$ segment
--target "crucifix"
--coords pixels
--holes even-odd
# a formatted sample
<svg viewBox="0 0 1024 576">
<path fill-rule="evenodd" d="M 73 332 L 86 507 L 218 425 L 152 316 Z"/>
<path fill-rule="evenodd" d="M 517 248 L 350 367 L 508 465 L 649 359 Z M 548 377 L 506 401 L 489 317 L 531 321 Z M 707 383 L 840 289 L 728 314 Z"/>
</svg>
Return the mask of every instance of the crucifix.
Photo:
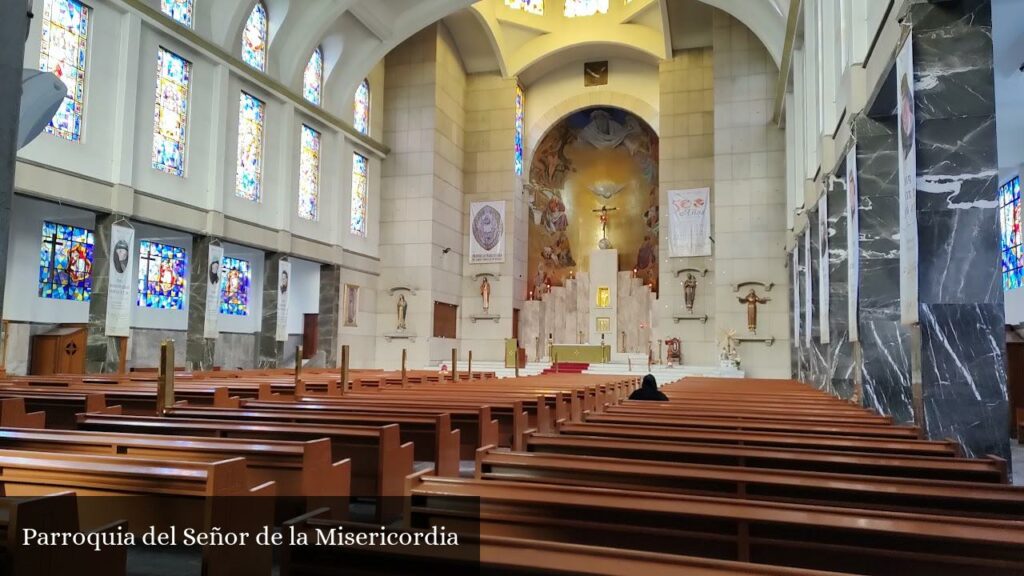
<svg viewBox="0 0 1024 576">
<path fill-rule="evenodd" d="M 602 205 L 601 209 L 595 209 L 591 212 L 600 213 L 599 218 L 601 224 L 602 234 L 602 238 L 598 245 L 603 249 L 611 248 L 610 244 L 607 238 L 607 229 L 609 218 L 609 212 L 617 210 L 617 208 L 609 208 L 605 205 Z"/>
</svg>

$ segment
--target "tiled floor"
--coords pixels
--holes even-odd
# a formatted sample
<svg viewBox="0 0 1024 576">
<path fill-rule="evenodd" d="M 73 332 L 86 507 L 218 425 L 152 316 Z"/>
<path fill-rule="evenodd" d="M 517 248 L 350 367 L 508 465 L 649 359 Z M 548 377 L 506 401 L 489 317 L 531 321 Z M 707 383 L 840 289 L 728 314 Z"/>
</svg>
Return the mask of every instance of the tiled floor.
<svg viewBox="0 0 1024 576">
<path fill-rule="evenodd" d="M 1024 445 L 1019 444 L 1016 439 L 1011 439 L 1012 482 L 1015 485 L 1024 486 Z"/>
</svg>

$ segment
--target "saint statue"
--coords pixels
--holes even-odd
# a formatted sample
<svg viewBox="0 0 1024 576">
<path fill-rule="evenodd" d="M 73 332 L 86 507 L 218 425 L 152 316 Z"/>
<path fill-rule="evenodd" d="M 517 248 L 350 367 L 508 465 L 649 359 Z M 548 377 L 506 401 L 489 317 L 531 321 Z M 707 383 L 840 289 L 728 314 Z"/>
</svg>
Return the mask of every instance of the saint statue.
<svg viewBox="0 0 1024 576">
<path fill-rule="evenodd" d="M 400 295 L 397 304 L 397 330 L 402 331 L 406 330 L 407 303 L 403 295 Z"/>
<path fill-rule="evenodd" d="M 756 333 L 757 325 L 757 304 L 764 304 L 770 301 L 770 299 L 766 297 L 759 297 L 756 293 L 754 289 L 750 289 L 746 297 L 738 298 L 738 302 L 747 304 L 747 314 L 748 330 L 752 333 Z"/>
<path fill-rule="evenodd" d="M 480 288 L 480 293 L 482 297 L 483 306 L 483 310 L 485 314 L 488 312 L 491 289 L 489 282 L 486 276 L 485 276 L 482 281 Z"/>
<path fill-rule="evenodd" d="M 692 273 L 688 273 L 687 278 L 683 284 L 684 288 L 684 297 L 685 307 L 687 311 L 692 313 L 695 299 L 695 293 L 697 285 L 697 281 L 695 277 Z"/>
</svg>

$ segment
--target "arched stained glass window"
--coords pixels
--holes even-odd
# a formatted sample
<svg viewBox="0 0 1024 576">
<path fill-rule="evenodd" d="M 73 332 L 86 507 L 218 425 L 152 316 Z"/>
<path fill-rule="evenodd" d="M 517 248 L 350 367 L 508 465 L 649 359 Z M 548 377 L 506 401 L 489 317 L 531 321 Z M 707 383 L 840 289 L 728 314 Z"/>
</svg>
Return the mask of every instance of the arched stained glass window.
<svg viewBox="0 0 1024 576">
<path fill-rule="evenodd" d="M 323 72 L 323 55 L 321 47 L 317 47 L 313 52 L 306 66 L 303 76 L 303 95 L 306 100 L 315 105 L 321 105 Z"/>
<path fill-rule="evenodd" d="M 137 305 L 141 307 L 160 309 L 183 309 L 189 271 L 186 251 L 181 248 L 142 239 L 139 248 L 138 288 Z"/>
<path fill-rule="evenodd" d="M 161 0 L 161 10 L 173 19 L 186 27 L 193 28 L 194 0 Z"/>
<path fill-rule="evenodd" d="M 505 0 L 505 6 L 514 9 L 537 15 L 543 15 L 544 9 L 544 4 L 543 0 Z"/>
<path fill-rule="evenodd" d="M 314 221 L 318 219 L 318 208 L 319 190 L 321 133 L 303 124 L 301 128 L 300 173 L 298 208 L 299 216 L 304 219 Z"/>
<path fill-rule="evenodd" d="M 368 80 L 364 79 L 357 88 L 354 99 L 354 126 L 356 130 L 363 134 L 369 134 L 370 126 L 370 88 Z"/>
<path fill-rule="evenodd" d="M 609 0 L 565 0 L 564 11 L 564 15 L 569 18 L 578 17 L 592 16 L 598 13 L 603 14 L 607 13 L 609 5 Z"/>
<path fill-rule="evenodd" d="M 366 220 L 368 200 L 368 162 L 367 158 L 357 153 L 353 153 L 351 217 L 350 230 L 352 234 L 365 238 L 367 234 L 367 224 Z"/>
<path fill-rule="evenodd" d="M 515 143 L 514 167 L 516 175 L 522 175 L 523 171 L 523 147 L 524 125 L 524 115 L 525 101 L 524 92 L 521 86 L 517 84 L 516 88 L 515 109 L 515 134 L 514 132 Z"/>
<path fill-rule="evenodd" d="M 80 140 L 83 116 L 87 47 L 89 8 L 75 0 L 46 0 L 44 4 L 40 48 L 40 70 L 54 73 L 66 86 L 67 94 L 45 131 L 71 141 Z"/>
<path fill-rule="evenodd" d="M 266 8 L 262 2 L 257 2 L 247 20 L 243 31 L 242 42 L 242 58 L 245 63 L 258 70 L 266 71 L 268 18 Z"/>
<path fill-rule="evenodd" d="M 180 177 L 184 175 L 187 131 L 189 91 L 191 63 L 178 55 L 161 47 L 158 51 L 158 62 L 152 163 L 155 169 Z"/>
<path fill-rule="evenodd" d="M 262 166 L 264 137 L 265 103 L 245 92 L 240 93 L 239 108 L 238 145 L 237 151 L 238 161 L 236 176 L 236 195 L 258 203 L 261 199 L 262 183 Z"/>
</svg>

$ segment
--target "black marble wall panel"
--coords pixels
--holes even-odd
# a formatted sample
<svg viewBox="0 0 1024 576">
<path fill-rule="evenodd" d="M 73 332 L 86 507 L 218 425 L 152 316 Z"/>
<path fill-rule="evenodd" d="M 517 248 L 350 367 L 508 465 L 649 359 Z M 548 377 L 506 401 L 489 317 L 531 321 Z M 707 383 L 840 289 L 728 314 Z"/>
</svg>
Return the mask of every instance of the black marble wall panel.
<svg viewBox="0 0 1024 576">
<path fill-rule="evenodd" d="M 326 366 L 338 366 L 340 361 L 340 346 L 339 342 L 340 308 L 341 266 L 325 264 L 320 267 L 320 296 L 318 322 L 318 348 L 325 353 L 325 360 Z"/>
<path fill-rule="evenodd" d="M 996 203 L 998 184 L 990 1 L 984 0 L 961 0 L 931 4 L 914 4 L 910 10 L 914 56 L 917 154 L 921 364 L 921 385 L 925 430 L 930 438 L 951 437 L 961 442 L 967 454 L 975 456 L 991 453 L 1009 459 L 1003 296 L 1000 280 L 998 209 Z"/>
<path fill-rule="evenodd" d="M 816 387 L 830 393 L 834 393 L 829 372 L 829 345 L 820 342 L 821 337 L 820 320 L 822 312 L 819 295 L 820 285 L 820 268 L 821 264 L 819 256 L 821 242 L 818 224 L 818 212 L 816 204 L 814 209 L 807 212 L 808 220 L 807 232 L 810 236 L 810 259 L 809 264 L 806 268 L 811 278 L 811 292 L 810 297 L 812 314 L 811 339 L 811 344 L 808 351 L 808 381 Z"/>
<path fill-rule="evenodd" d="M 284 342 L 278 342 L 276 338 L 278 299 L 278 286 L 279 264 L 285 255 L 278 253 L 268 253 L 265 260 L 264 269 L 261 330 L 257 338 L 257 362 L 259 367 L 267 368 L 276 367 L 284 367 Z"/>
<path fill-rule="evenodd" d="M 791 338 L 794 332 L 794 322 L 798 325 L 802 318 L 797 315 L 796 302 L 799 302 L 799 280 L 789 287 L 787 297 L 789 302 L 790 318 L 790 324 L 789 328 L 790 332 L 791 364 L 791 378 L 797 379 L 801 379 L 800 356 L 801 352 L 799 340 Z M 789 268 L 789 277 L 793 279 L 793 267 L 795 266 L 797 270 L 797 278 L 800 278 L 798 263 L 794 264 L 793 257 L 793 253 L 787 254 L 787 261 Z M 794 251 L 800 251 L 799 237 L 798 242 L 794 248 Z"/>
<path fill-rule="evenodd" d="M 193 236 L 190 267 L 189 304 L 189 313 L 186 340 L 186 364 L 193 370 L 211 370 L 214 366 L 216 339 L 208 339 L 204 337 L 208 286 L 209 258 L 210 236 Z M 212 312 L 219 313 L 219 309 Z"/>
<path fill-rule="evenodd" d="M 827 200 L 829 271 L 829 328 L 828 361 L 826 377 L 830 379 L 832 388 L 839 397 L 849 399 L 854 398 L 854 370 L 853 345 L 849 340 L 847 246 L 847 236 L 848 216 L 846 210 L 846 190 L 845 178 L 833 180 L 827 194 Z"/>
<path fill-rule="evenodd" d="M 797 236 L 795 249 L 798 256 L 798 284 L 795 296 L 800 299 L 800 314 L 798 320 L 800 324 L 800 337 L 796 345 L 799 357 L 799 365 L 798 380 L 810 383 L 812 379 L 810 357 L 810 350 L 806 343 L 807 339 L 806 311 L 807 307 L 807 300 L 806 280 L 808 272 L 808 263 L 805 257 L 804 244 L 807 230 Z"/>
<path fill-rule="evenodd" d="M 121 218 L 111 214 L 97 217 L 94 235 L 94 244 L 91 293 L 89 305 L 89 318 L 86 349 L 86 372 L 91 373 L 114 373 L 119 368 L 120 350 L 116 338 L 106 336 L 106 317 L 108 300 L 111 228 L 114 222 Z"/>
</svg>

